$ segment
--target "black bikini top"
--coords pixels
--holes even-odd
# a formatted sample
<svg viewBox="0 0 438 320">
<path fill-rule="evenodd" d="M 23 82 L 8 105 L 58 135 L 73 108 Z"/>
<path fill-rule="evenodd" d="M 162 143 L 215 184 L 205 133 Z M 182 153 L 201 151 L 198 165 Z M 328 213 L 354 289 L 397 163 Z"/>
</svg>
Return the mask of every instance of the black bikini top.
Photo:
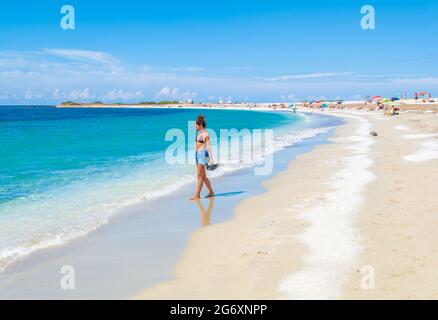
<svg viewBox="0 0 438 320">
<path fill-rule="evenodd" d="M 202 143 L 203 145 L 204 141 L 202 136 L 200 136 L 198 140 L 198 137 L 196 137 L 196 142 L 198 143 Z"/>
<path fill-rule="evenodd" d="M 204 140 L 203 136 L 202 135 L 201 133 L 200 135 L 197 135 L 196 139 L 195 137 L 195 141 L 198 143 L 203 143 L 201 144 L 205 143 Z M 199 140 L 198 138 L 199 136 Z"/>
</svg>

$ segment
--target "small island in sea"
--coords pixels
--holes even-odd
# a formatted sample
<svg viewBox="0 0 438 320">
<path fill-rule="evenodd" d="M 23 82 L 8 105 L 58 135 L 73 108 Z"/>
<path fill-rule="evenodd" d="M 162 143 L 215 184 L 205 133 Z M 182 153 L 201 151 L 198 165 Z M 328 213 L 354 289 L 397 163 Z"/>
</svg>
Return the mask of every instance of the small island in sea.
<svg viewBox="0 0 438 320">
<path fill-rule="evenodd" d="M 100 101 L 90 102 L 85 102 L 67 101 L 63 102 L 56 107 L 112 107 L 135 106 L 156 106 L 171 105 L 175 105 L 179 104 L 179 101 L 173 100 L 164 100 L 162 101 L 144 101 L 130 104 L 117 102 L 111 103 L 105 103 Z"/>
</svg>

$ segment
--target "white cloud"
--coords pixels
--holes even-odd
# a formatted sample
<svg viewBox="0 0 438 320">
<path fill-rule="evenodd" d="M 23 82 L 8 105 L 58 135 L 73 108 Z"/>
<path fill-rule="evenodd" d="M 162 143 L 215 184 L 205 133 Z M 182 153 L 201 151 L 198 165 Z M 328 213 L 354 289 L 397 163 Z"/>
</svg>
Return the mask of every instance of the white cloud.
<svg viewBox="0 0 438 320">
<path fill-rule="evenodd" d="M 13 70 L 11 71 L 6 71 L 0 72 L 0 76 L 5 77 L 15 78 L 19 78 L 27 74 L 19 70 Z"/>
<path fill-rule="evenodd" d="M 86 89 L 80 90 L 76 89 L 67 94 L 66 97 L 71 100 L 81 101 L 93 98 L 95 98 L 95 95 L 92 94 L 89 88 L 84 88 Z"/>
<path fill-rule="evenodd" d="M 52 95 L 52 98 L 56 100 L 58 100 L 66 96 L 65 95 L 65 94 L 60 91 L 59 89 L 55 89 Z"/>
<path fill-rule="evenodd" d="M 275 77 L 262 77 L 263 80 L 268 81 L 280 81 L 295 80 L 310 79 L 314 79 L 332 77 L 339 77 L 351 75 L 355 74 L 352 72 L 341 72 L 339 73 L 331 72 L 329 73 L 312 73 L 306 74 L 290 75 L 286 75 Z"/>
<path fill-rule="evenodd" d="M 52 94 L 52 99 L 57 100 L 55 101 L 64 100 L 81 100 L 90 98 L 94 97 L 89 88 L 86 88 L 82 90 L 78 89 L 74 89 L 66 92 L 56 88 Z"/>
<path fill-rule="evenodd" d="M 197 96 L 197 92 L 191 92 L 187 91 L 181 93 L 179 89 L 180 88 L 171 88 L 167 86 L 165 86 L 154 96 L 158 99 L 193 99 Z"/>
<path fill-rule="evenodd" d="M 78 61 L 90 61 L 97 62 L 103 64 L 113 64 L 118 63 L 117 59 L 113 58 L 110 54 L 98 51 L 83 50 L 71 49 L 45 49 L 44 52 L 50 55 L 61 57 L 67 59 Z"/>
<path fill-rule="evenodd" d="M 230 66 L 226 68 L 229 70 L 240 71 L 253 70 L 254 68 L 255 67 L 247 66 Z"/>
<path fill-rule="evenodd" d="M 425 86 L 433 85 L 437 85 L 438 83 L 438 77 L 426 77 L 422 78 L 403 78 L 391 79 L 391 82 L 398 84 L 409 85 L 427 85 Z"/>
<path fill-rule="evenodd" d="M 202 67 L 198 67 L 191 66 L 187 67 L 173 67 L 169 68 L 170 71 L 181 72 L 200 72 L 205 70 L 206 69 Z"/>
<path fill-rule="evenodd" d="M 128 91 L 120 90 L 112 90 L 102 96 L 103 100 L 115 101 L 116 100 L 127 100 L 140 99 L 145 97 L 144 93 L 141 91 L 132 92 Z"/>
<path fill-rule="evenodd" d="M 359 94 L 354 94 L 352 95 L 351 96 L 351 100 L 360 100 L 364 98 L 363 95 Z M 339 98 L 338 100 L 340 100 Z"/>
<path fill-rule="evenodd" d="M 10 99 L 10 93 L 7 91 L 2 91 L 4 92 L 0 93 L 0 100 L 3 100 Z"/>
<path fill-rule="evenodd" d="M 31 90 L 27 90 L 24 96 L 25 99 L 28 100 L 32 99 L 33 97 L 32 91 Z"/>
<path fill-rule="evenodd" d="M 120 90 L 115 89 L 107 92 L 101 95 L 96 94 L 91 92 L 89 88 L 82 89 L 84 90 L 75 89 L 69 92 L 65 92 L 59 89 L 55 89 L 51 96 L 53 100 L 58 102 L 61 100 L 69 100 L 80 101 L 93 102 L 89 100 L 91 99 L 102 100 L 110 102 L 122 101 L 131 100 L 137 100 L 145 98 L 145 94 L 141 91 L 126 91 L 119 89 Z"/>
<path fill-rule="evenodd" d="M 166 86 L 162 88 L 156 95 L 157 98 L 174 98 L 178 92 L 178 88 L 176 88 L 172 89 Z"/>
<path fill-rule="evenodd" d="M 139 67 L 139 70 L 142 72 L 150 72 L 155 69 L 152 66 L 148 65 L 143 65 Z"/>
<path fill-rule="evenodd" d="M 276 97 L 288 99 L 291 91 L 300 97 L 324 95 L 328 97 L 348 97 L 359 92 L 363 96 L 376 94 L 383 95 L 395 95 L 403 91 L 413 92 L 419 88 L 430 91 L 438 91 L 438 77 L 433 74 L 412 75 L 406 74 L 364 74 L 349 72 L 323 72 L 281 75 L 276 77 L 254 77 L 255 68 L 250 74 L 244 70 L 231 72 L 226 66 L 213 75 L 197 71 L 202 71 L 200 67 L 178 67 L 168 68 L 152 66 L 145 61 L 137 65 L 125 63 L 106 52 L 71 49 L 47 49 L 40 51 L 0 51 L 0 89 L 9 94 L 0 94 L 3 103 L 28 103 L 44 95 L 44 99 L 38 100 L 39 103 L 57 103 L 61 100 L 73 100 L 92 101 L 113 98 L 117 100 L 143 99 L 148 100 L 156 98 L 177 100 L 184 99 L 216 100 L 229 95 L 240 101 L 246 97 L 253 101 L 270 101 Z M 24 99 L 28 90 L 32 91 L 27 93 L 28 100 Z"/>
<path fill-rule="evenodd" d="M 293 100 L 297 97 L 296 96 L 295 94 L 283 94 L 285 95 L 281 95 L 281 100 Z"/>
<path fill-rule="evenodd" d="M 32 91 L 33 90 L 26 90 L 25 94 L 24 95 L 24 99 L 28 100 L 37 99 L 41 99 L 43 98 L 43 94 L 39 93 L 34 94 Z"/>
</svg>

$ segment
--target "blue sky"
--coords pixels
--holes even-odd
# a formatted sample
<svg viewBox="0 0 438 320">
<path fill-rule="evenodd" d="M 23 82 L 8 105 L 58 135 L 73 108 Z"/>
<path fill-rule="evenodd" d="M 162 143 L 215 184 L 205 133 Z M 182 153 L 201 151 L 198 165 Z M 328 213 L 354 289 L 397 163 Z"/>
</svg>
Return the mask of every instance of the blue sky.
<svg viewBox="0 0 438 320">
<path fill-rule="evenodd" d="M 437 1 L 384 1 L 349 0 L 341 1 L 292 0 L 286 1 L 267 0 L 179 1 L 153 1 L 45 0 L 31 1 L 17 0 L 0 3 L 0 104 L 51 104 L 67 100 L 123 102 L 150 100 L 194 98 L 195 100 L 274 101 L 295 99 L 336 98 L 356 99 L 368 95 L 381 95 L 388 96 L 425 90 L 434 93 L 438 92 L 438 40 Z M 373 5 L 376 13 L 376 30 L 361 30 L 360 23 L 362 17 L 360 10 L 363 5 Z M 61 16 L 60 9 L 65 4 L 74 5 L 76 30 L 63 30 L 60 26 Z"/>
</svg>

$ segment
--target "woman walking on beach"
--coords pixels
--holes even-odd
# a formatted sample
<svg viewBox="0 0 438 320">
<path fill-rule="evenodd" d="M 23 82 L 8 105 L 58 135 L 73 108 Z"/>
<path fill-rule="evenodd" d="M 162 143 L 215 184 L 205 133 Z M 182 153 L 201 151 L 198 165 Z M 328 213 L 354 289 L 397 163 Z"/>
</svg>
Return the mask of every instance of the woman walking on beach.
<svg viewBox="0 0 438 320">
<path fill-rule="evenodd" d="M 200 194 L 204 183 L 210 193 L 205 197 L 213 197 L 214 193 L 210 182 L 207 176 L 206 172 L 206 168 L 208 164 L 213 162 L 213 158 L 211 150 L 210 138 L 208 133 L 205 128 L 206 128 L 206 123 L 205 119 L 201 114 L 197 118 L 195 123 L 197 132 L 196 141 L 196 155 L 197 181 L 197 187 L 195 195 L 190 199 L 193 200 L 200 199 Z"/>
</svg>

